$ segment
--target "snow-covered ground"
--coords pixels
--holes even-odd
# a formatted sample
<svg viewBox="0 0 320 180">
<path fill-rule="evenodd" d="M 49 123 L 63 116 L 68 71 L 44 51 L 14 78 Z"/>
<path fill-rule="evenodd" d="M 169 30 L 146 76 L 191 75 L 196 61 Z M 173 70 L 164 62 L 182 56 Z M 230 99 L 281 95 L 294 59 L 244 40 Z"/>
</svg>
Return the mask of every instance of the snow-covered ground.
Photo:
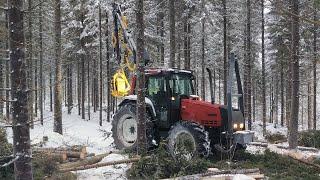
<svg viewBox="0 0 320 180">
<path fill-rule="evenodd" d="M 106 112 L 103 112 L 103 126 L 99 126 L 99 112 L 95 113 L 91 112 L 91 120 L 86 119 L 84 120 L 77 114 L 77 109 L 73 109 L 73 111 L 69 116 L 66 109 L 63 109 L 63 135 L 53 132 L 53 113 L 47 109 L 44 114 L 44 125 L 42 126 L 36 118 L 34 127 L 30 133 L 32 144 L 37 144 L 43 141 L 43 136 L 48 136 L 48 141 L 43 147 L 62 147 L 76 145 L 83 145 L 87 147 L 88 153 L 102 154 L 111 151 L 115 150 L 113 143 L 113 139 L 111 135 L 111 123 L 106 121 Z M 78 177 L 78 179 L 83 180 L 87 179 L 92 180 L 117 179 L 126 179 L 125 174 L 130 165 L 123 164 L 121 165 L 110 166 L 93 169 L 74 172 Z M 255 133 L 255 141 L 267 142 L 266 141 L 262 134 L 262 121 L 257 121 L 253 123 L 252 129 Z M 267 123 L 267 132 L 271 134 L 279 133 L 280 134 L 287 135 L 287 128 L 279 126 L 275 127 L 274 124 Z M 127 158 L 125 155 L 115 154 L 110 154 L 101 161 L 104 162 L 119 160 Z M 251 153 L 263 153 L 266 148 L 248 145 L 247 151 Z M 12 144 L 12 132 L 11 128 L 7 128 L 8 139 Z M 307 156 L 314 155 L 318 155 L 318 153 L 308 153 L 302 152 Z M 277 151 L 273 146 L 267 147 L 272 151 Z M 286 142 L 281 144 L 287 146 Z M 88 118 L 87 113 L 85 118 Z M 301 127 L 299 127 L 300 131 Z"/>
<path fill-rule="evenodd" d="M 111 133 L 111 124 L 106 121 L 107 114 L 103 111 L 103 127 L 99 126 L 99 112 L 95 113 L 91 112 L 91 120 L 83 120 L 77 113 L 77 109 L 73 110 L 72 114 L 68 115 L 66 109 L 63 109 L 63 135 L 58 134 L 53 132 L 53 113 L 49 111 L 45 111 L 44 116 L 44 125 L 42 126 L 38 120 L 35 120 L 34 128 L 30 131 L 31 140 L 31 144 L 36 144 L 42 141 L 43 136 L 48 136 L 48 141 L 44 147 L 62 147 L 76 145 L 86 145 L 88 153 L 102 154 L 110 151 L 114 150 L 113 139 Z M 125 164 L 121 165 L 117 165 L 113 166 L 102 167 L 95 169 L 86 170 L 74 172 L 78 177 L 78 179 L 83 180 L 87 179 L 92 180 L 119 179 L 125 179 L 125 173 L 129 166 Z M 126 158 L 126 156 L 117 154 L 110 154 L 101 161 L 106 162 L 110 161 L 119 160 Z M 7 128 L 8 139 L 12 144 L 12 132 L 11 128 Z M 85 118 L 88 118 L 87 113 Z"/>
<path fill-rule="evenodd" d="M 289 147 L 288 142 L 281 142 L 283 143 L 275 144 L 268 144 L 267 148 L 271 151 L 279 154 L 298 153 L 303 159 L 307 159 L 312 156 L 320 157 L 320 152 L 308 151 L 302 151 L 298 149 L 291 150 L 287 149 L 280 148 L 276 147 L 279 145 L 283 147 Z M 283 134 L 281 135 L 287 136 L 288 130 L 286 126 L 281 127 L 283 126 L 278 125 L 276 126 L 272 123 L 267 123 L 266 126 L 267 133 L 272 134 Z M 252 129 L 255 133 L 255 141 L 263 142 L 267 142 L 267 141 L 263 136 L 262 131 L 263 133 L 263 126 L 261 121 L 253 122 Z M 246 151 L 253 154 L 262 153 L 266 150 L 266 148 L 252 145 L 248 145 Z M 301 131 L 305 130 L 301 124 L 298 128 L 300 132 Z"/>
<path fill-rule="evenodd" d="M 276 126 L 272 123 L 266 123 L 266 129 L 267 133 L 272 134 L 281 134 L 287 136 L 287 132 L 288 132 L 287 128 L 285 126 L 283 127 L 279 125 Z M 257 122 L 253 122 L 252 126 L 252 130 L 255 132 L 254 136 L 256 141 L 266 141 L 264 137 L 263 136 L 263 125 L 261 121 L 255 121 Z"/>
</svg>

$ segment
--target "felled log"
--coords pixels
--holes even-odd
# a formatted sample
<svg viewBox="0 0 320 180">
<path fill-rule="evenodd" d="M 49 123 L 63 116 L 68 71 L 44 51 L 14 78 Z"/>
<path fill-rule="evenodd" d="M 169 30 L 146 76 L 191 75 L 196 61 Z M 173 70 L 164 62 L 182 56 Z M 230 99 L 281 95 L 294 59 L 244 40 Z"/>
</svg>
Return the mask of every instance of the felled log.
<svg viewBox="0 0 320 180">
<path fill-rule="evenodd" d="M 319 152 L 319 149 L 311 147 L 307 147 L 299 146 L 296 148 L 301 151 L 306 151 L 315 152 Z M 289 149 L 289 147 L 288 146 L 280 145 L 275 146 L 282 149 Z"/>
<path fill-rule="evenodd" d="M 33 151 L 50 151 L 54 152 L 55 151 L 68 151 L 77 152 L 81 152 L 85 154 L 87 153 L 86 148 L 85 146 L 72 146 L 70 147 L 66 147 L 50 148 L 33 148 Z"/>
<path fill-rule="evenodd" d="M 293 152 L 289 151 L 291 152 L 287 153 L 288 156 L 293 159 L 303 163 L 310 166 L 314 167 L 319 170 L 320 170 L 320 165 L 318 164 L 316 164 L 311 161 L 307 158 L 306 160 L 303 156 L 304 155 L 300 155 L 302 154 L 298 152 Z"/>
<path fill-rule="evenodd" d="M 262 147 L 268 147 L 268 143 L 262 142 L 252 142 L 247 145 L 250 145 Z"/>
<path fill-rule="evenodd" d="M 193 179 L 200 179 L 206 177 L 217 175 L 228 174 L 254 174 L 252 173 L 260 174 L 260 170 L 257 168 L 253 168 L 255 169 L 243 169 L 225 170 L 217 170 L 204 173 L 197 174 L 184 176 L 177 177 L 173 178 L 165 179 L 166 180 L 176 180 Z"/>
<path fill-rule="evenodd" d="M 68 158 L 67 159 L 67 154 L 65 153 L 61 153 L 45 152 L 34 152 L 34 156 L 35 156 L 39 155 L 44 154 L 55 161 L 61 163 L 66 162 Z"/>
<path fill-rule="evenodd" d="M 217 175 L 209 176 L 201 178 L 201 180 L 230 180 L 234 178 L 235 178 L 236 174 L 226 174 L 224 175 Z M 246 178 L 244 179 L 248 179 L 261 180 L 265 178 L 264 174 L 253 174 L 255 175 L 249 174 L 244 174 Z M 243 178 L 243 176 L 240 177 Z"/>
<path fill-rule="evenodd" d="M 109 153 L 102 154 L 95 156 L 89 157 L 83 160 L 81 160 L 79 161 L 66 163 L 59 165 L 59 169 L 65 169 L 74 168 L 82 166 L 86 166 L 98 163 L 99 162 L 105 157 L 111 153 L 113 152 L 107 152 Z"/>
<path fill-rule="evenodd" d="M 137 162 L 140 160 L 140 157 L 135 158 L 121 160 L 113 161 L 103 163 L 99 163 L 90 165 L 86 165 L 78 167 L 72 168 L 60 169 L 60 173 L 61 172 L 76 171 L 89 169 L 102 167 L 107 166 L 121 164 L 123 164 Z"/>
<path fill-rule="evenodd" d="M 81 149 L 81 151 L 75 151 L 69 150 L 62 148 L 33 148 L 32 150 L 35 152 L 51 153 L 62 154 L 66 154 L 68 158 L 78 158 L 83 159 L 86 157 L 86 153 L 87 154 L 85 149 Z"/>
</svg>

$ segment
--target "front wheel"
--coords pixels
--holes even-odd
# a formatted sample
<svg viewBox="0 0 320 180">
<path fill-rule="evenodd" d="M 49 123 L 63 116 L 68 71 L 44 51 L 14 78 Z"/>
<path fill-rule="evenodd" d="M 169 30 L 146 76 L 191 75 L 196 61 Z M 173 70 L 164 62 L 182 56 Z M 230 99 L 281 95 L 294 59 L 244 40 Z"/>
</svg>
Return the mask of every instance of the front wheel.
<svg viewBox="0 0 320 180">
<path fill-rule="evenodd" d="M 168 148 L 170 152 L 174 157 L 179 156 L 179 157 L 183 157 L 189 160 L 196 156 L 201 156 L 206 157 L 209 155 L 210 151 L 210 143 L 209 139 L 208 134 L 202 126 L 195 123 L 190 122 L 186 121 L 180 121 L 182 122 L 178 122 L 170 129 L 169 134 L 167 141 L 168 141 Z"/>
<path fill-rule="evenodd" d="M 112 134 L 116 148 L 122 150 L 124 149 L 129 150 L 136 150 L 137 146 L 137 141 L 138 133 L 137 135 L 138 122 L 136 116 L 136 105 L 133 103 L 129 103 L 122 106 L 121 106 L 114 116 L 112 123 Z M 146 119 L 146 128 L 147 144 L 149 148 L 152 144 L 153 136 L 153 124 L 150 116 L 147 112 Z"/>
</svg>

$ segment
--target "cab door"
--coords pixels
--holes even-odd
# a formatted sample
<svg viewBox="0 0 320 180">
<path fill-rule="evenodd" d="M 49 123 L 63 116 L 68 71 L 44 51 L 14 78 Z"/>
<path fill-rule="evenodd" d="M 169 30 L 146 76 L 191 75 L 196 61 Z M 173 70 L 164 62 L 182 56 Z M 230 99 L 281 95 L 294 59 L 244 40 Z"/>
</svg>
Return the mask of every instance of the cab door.
<svg viewBox="0 0 320 180">
<path fill-rule="evenodd" d="M 156 113 L 158 121 L 160 128 L 170 128 L 170 125 L 168 121 L 169 111 L 169 92 L 168 85 L 166 80 L 166 76 L 155 75 L 151 75 L 147 77 L 146 90 L 146 95 L 152 102 L 155 108 Z"/>
</svg>

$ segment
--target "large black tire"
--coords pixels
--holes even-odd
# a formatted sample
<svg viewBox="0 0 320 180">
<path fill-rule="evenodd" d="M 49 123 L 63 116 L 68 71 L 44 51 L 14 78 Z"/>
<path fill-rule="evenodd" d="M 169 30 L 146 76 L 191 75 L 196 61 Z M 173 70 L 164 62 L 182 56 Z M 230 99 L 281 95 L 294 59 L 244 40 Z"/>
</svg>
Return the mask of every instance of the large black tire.
<svg viewBox="0 0 320 180">
<path fill-rule="evenodd" d="M 187 157 L 185 158 L 190 159 L 197 156 L 205 157 L 209 156 L 209 155 L 211 151 L 210 145 L 209 136 L 207 131 L 205 131 L 204 127 L 195 123 L 190 122 L 186 121 L 180 121 L 182 122 L 178 122 L 173 126 L 172 126 L 170 131 L 169 132 L 167 140 L 168 144 L 168 149 L 171 154 L 175 157 L 178 156 L 183 157 Z"/>
<path fill-rule="evenodd" d="M 113 118 L 112 125 L 112 134 L 116 148 L 120 150 L 124 150 L 135 151 L 137 148 L 137 127 L 136 108 L 136 104 L 134 103 L 128 103 L 126 104 L 121 106 L 115 114 Z M 150 114 L 148 113 L 147 112 L 146 119 L 146 129 L 147 145 L 150 149 L 153 145 L 154 138 L 154 134 L 153 129 L 154 129 Z M 129 134 L 129 133 L 133 133 L 134 134 Z M 123 125 L 126 124 L 128 125 Z"/>
</svg>

